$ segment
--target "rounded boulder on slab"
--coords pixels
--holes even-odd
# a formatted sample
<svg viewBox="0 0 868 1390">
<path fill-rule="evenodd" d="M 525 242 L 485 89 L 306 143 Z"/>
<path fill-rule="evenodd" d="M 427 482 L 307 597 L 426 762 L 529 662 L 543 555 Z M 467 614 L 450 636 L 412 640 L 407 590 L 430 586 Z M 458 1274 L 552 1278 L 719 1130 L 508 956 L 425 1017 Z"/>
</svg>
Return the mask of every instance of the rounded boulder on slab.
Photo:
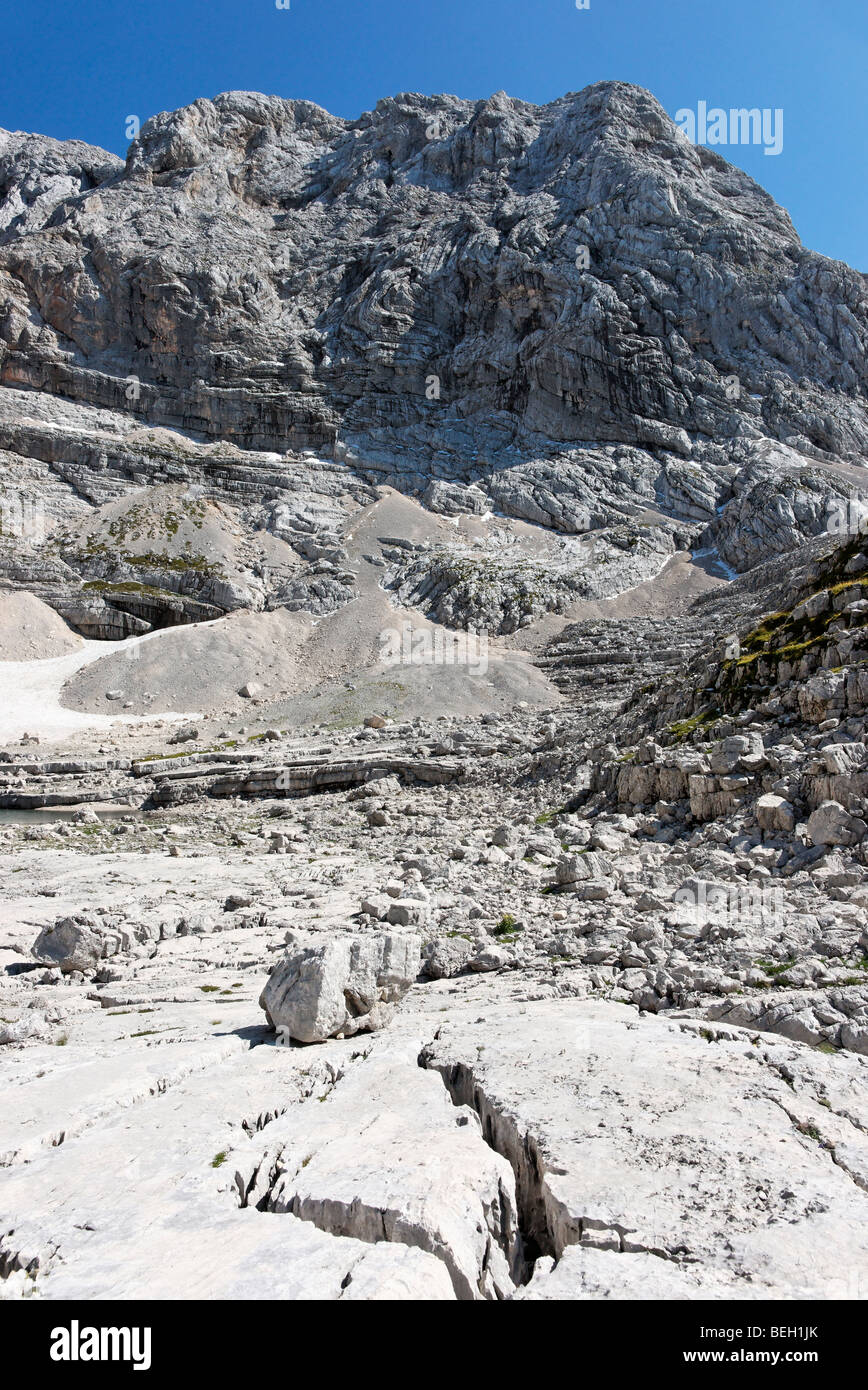
<svg viewBox="0 0 868 1390">
<path fill-rule="evenodd" d="M 94 914 L 84 912 L 61 918 L 54 923 L 43 928 L 32 948 L 32 956 L 41 963 L 58 967 L 66 974 L 76 971 L 90 972 L 105 959 L 118 953 L 123 945 L 122 933 L 114 928 L 114 924 Z"/>
<path fill-rule="evenodd" d="M 273 1027 L 295 1041 L 305 1043 L 319 1042 L 342 1033 L 345 1037 L 382 1028 L 390 1019 L 393 1006 L 401 1000 L 420 972 L 421 960 L 421 938 L 408 932 L 365 936 L 335 936 L 324 942 L 301 940 L 292 943 L 283 959 L 273 971 L 258 1001 Z"/>
</svg>

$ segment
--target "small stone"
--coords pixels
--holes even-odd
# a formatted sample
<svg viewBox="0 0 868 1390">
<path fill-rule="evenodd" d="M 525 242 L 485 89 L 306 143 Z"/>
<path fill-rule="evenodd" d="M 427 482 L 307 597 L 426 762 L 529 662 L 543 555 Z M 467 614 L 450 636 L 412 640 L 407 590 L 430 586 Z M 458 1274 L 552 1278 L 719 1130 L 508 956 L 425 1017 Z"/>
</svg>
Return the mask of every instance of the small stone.
<svg viewBox="0 0 868 1390">
<path fill-rule="evenodd" d="M 427 904 L 420 900 L 409 898 L 394 900 L 389 907 L 387 919 L 390 924 L 402 926 L 422 926 L 428 921 L 429 909 Z"/>
<path fill-rule="evenodd" d="M 757 822 L 761 829 L 772 832 L 779 831 L 791 834 L 795 825 L 795 813 L 791 803 L 784 798 L 775 794 L 769 793 L 758 798 L 756 805 L 756 814 Z"/>
<path fill-rule="evenodd" d="M 252 903 L 252 899 L 249 895 L 241 894 L 230 894 L 225 899 L 223 905 L 223 911 L 228 912 L 235 911 L 242 908 L 250 907 Z"/>
</svg>

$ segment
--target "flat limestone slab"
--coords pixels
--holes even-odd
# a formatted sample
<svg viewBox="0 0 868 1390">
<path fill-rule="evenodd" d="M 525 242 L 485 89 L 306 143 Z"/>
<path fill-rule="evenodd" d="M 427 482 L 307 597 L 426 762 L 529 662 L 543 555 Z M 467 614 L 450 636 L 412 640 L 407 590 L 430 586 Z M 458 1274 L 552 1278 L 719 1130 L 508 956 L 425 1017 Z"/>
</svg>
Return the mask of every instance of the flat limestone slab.
<svg viewBox="0 0 868 1390">
<path fill-rule="evenodd" d="M 455 1106 L 436 1074 L 418 1067 L 422 1036 L 386 1034 L 377 1038 L 363 1062 L 355 1064 L 320 1104 L 293 1107 L 262 1132 L 261 1142 L 230 1156 L 226 1167 L 240 1165 L 238 1183 L 246 1191 L 248 1204 L 273 1212 L 290 1212 L 333 1233 L 377 1242 L 390 1241 L 429 1251 L 444 1263 L 458 1299 L 510 1297 L 523 1270 L 513 1174 L 508 1161 L 484 1142 L 475 1112 Z"/>
<path fill-rule="evenodd" d="M 113 1055 L 94 1059 L 81 1048 L 64 1049 L 59 1063 L 57 1048 L 36 1049 L 28 1055 L 31 1077 L 19 1077 L 18 1084 L 4 1083 L 4 1102 L 0 1116 L 0 1167 L 31 1160 L 42 1148 L 58 1145 L 95 1125 L 114 1111 L 161 1094 L 191 1074 L 214 1066 L 243 1049 L 241 1040 L 232 1036 L 218 1040 L 208 1039 L 145 1052 L 129 1047 L 120 1049 Z"/>
<path fill-rule="evenodd" d="M 0 1197 L 0 1261 L 11 1273 L 4 1290 L 9 1297 L 25 1292 L 51 1298 L 453 1298 L 452 1285 L 442 1261 L 404 1244 L 374 1244 L 332 1235 L 290 1215 L 239 1208 L 231 1169 L 223 1164 L 230 1149 L 239 1150 L 284 1107 L 302 1102 L 312 1091 L 326 1095 L 337 1073 L 326 1047 L 305 1051 L 268 1047 L 237 1049 L 222 1059 L 212 1050 L 209 1067 L 138 1104 L 122 1106 L 86 1131 L 6 1171 Z"/>
<path fill-rule="evenodd" d="M 539 1001 L 517 1016 L 515 1008 L 487 1007 L 473 1022 L 445 1022 L 425 1054 L 426 1064 L 439 1070 L 457 1103 L 471 1104 L 481 1114 L 487 1140 L 509 1156 L 518 1175 L 519 1205 L 526 1232 L 530 1228 L 544 1252 L 557 1262 L 574 1245 L 588 1253 L 552 1273 L 550 1262 L 541 1264 L 540 1296 L 591 1297 L 608 1280 L 615 1296 L 634 1297 L 640 1281 L 630 1277 L 641 1262 L 626 1259 L 620 1280 L 612 1257 L 641 1256 L 646 1271 L 660 1270 L 657 1296 L 854 1297 L 844 1291 L 845 1276 L 868 1297 L 868 1137 L 858 1117 L 864 1111 L 868 1065 L 859 1057 L 826 1058 L 801 1047 L 762 1040 L 755 1046 L 747 1032 L 713 1030 L 637 1014 L 625 1006 L 587 1001 Z M 594 1277 L 594 1256 L 606 1253 L 603 1269 Z"/>
<path fill-rule="evenodd" d="M 49 1047 L 28 1049 L 7 1073 L 4 1149 L 15 1154 L 0 1183 L 0 1290 L 6 1297 L 431 1299 L 864 1298 L 868 1287 L 868 1060 L 851 1054 L 825 1055 L 804 1045 L 728 1026 L 642 1015 L 624 1005 L 574 998 L 528 998 L 517 979 L 484 978 L 413 987 L 387 1031 L 303 1048 L 266 1044 L 254 1000 L 238 1001 L 235 1031 L 219 1037 L 157 1039 L 137 1049 L 125 1038 L 109 1056 Z M 102 1013 L 86 1019 L 88 1030 L 115 1021 Z"/>
</svg>

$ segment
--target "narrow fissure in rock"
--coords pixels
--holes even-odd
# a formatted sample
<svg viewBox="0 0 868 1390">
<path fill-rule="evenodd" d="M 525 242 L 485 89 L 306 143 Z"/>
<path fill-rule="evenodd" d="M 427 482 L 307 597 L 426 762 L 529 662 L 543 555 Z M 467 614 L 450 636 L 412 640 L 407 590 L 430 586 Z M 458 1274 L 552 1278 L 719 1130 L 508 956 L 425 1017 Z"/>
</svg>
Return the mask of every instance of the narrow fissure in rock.
<svg viewBox="0 0 868 1390">
<path fill-rule="evenodd" d="M 478 1282 L 475 1286 L 458 1264 L 448 1244 L 434 1239 L 425 1228 L 410 1221 L 400 1211 L 388 1210 L 365 1203 L 357 1198 L 350 1203 L 329 1199 L 303 1198 L 294 1193 L 283 1197 L 279 1192 L 280 1181 L 287 1171 L 281 1166 L 280 1157 L 271 1155 L 246 1180 L 240 1172 L 236 1174 L 235 1183 L 240 1208 L 249 1208 L 253 1196 L 255 1209 L 263 1213 L 287 1213 L 333 1236 L 351 1238 L 367 1244 L 382 1242 L 396 1243 L 418 1248 L 442 1261 L 446 1268 L 458 1301 L 474 1301 L 495 1296 L 487 1288 L 486 1274 L 490 1260 L 493 1236 L 489 1238 L 486 1255 L 481 1264 Z"/>
<path fill-rule="evenodd" d="M 568 1245 L 583 1244 L 586 1232 L 602 1233 L 604 1229 L 600 1222 L 575 1215 L 553 1194 L 545 1180 L 546 1166 L 537 1142 L 529 1132 L 520 1132 L 514 1120 L 487 1095 L 469 1067 L 463 1063 L 438 1063 L 427 1049 L 423 1049 L 418 1062 L 422 1068 L 438 1071 L 455 1105 L 471 1107 L 480 1118 L 482 1137 L 491 1148 L 509 1162 L 514 1172 L 518 1223 L 525 1265 L 517 1283 L 530 1283 L 538 1259 L 546 1256 L 558 1261 Z M 605 1235 L 610 1237 L 618 1251 L 641 1249 L 664 1260 L 679 1260 L 686 1252 L 684 1247 L 669 1249 L 641 1245 L 626 1227 L 615 1224 L 605 1227 Z M 594 1248 L 592 1235 L 587 1248 Z"/>
<path fill-rule="evenodd" d="M 231 1189 L 239 1208 L 277 1214 L 287 1213 L 332 1236 L 351 1238 L 370 1245 L 384 1242 L 417 1248 L 443 1262 L 458 1301 L 497 1300 L 505 1298 L 527 1278 L 526 1259 L 528 1244 L 517 1221 L 517 1199 L 510 1183 L 499 1182 L 496 1190 L 486 1195 L 477 1217 L 472 1217 L 478 1232 L 486 1232 L 485 1250 L 479 1256 L 475 1273 L 465 1250 L 453 1247 L 447 1230 L 418 1219 L 399 1207 L 382 1205 L 356 1195 L 350 1202 L 327 1195 L 307 1195 L 294 1190 L 296 1176 L 307 1166 L 312 1154 L 300 1162 L 287 1160 L 283 1143 L 278 1142 L 236 1167 Z"/>
<path fill-rule="evenodd" d="M 422 1068 L 439 1072 L 454 1104 L 472 1108 L 480 1118 L 482 1137 L 491 1148 L 510 1163 L 515 1176 L 516 1203 L 524 1263 L 517 1282 L 524 1284 L 531 1280 L 537 1260 L 543 1255 L 558 1259 L 565 1245 L 578 1241 L 581 1233 L 577 1228 L 573 1240 L 562 1239 L 551 1218 L 552 1199 L 543 1182 L 543 1166 L 534 1137 L 528 1133 L 521 1135 L 512 1120 L 497 1110 L 475 1079 L 470 1068 L 463 1064 L 441 1065 L 434 1062 L 427 1050 L 423 1049 L 418 1062 Z M 556 1224 L 562 1233 L 565 1225 L 561 1221 Z"/>
</svg>

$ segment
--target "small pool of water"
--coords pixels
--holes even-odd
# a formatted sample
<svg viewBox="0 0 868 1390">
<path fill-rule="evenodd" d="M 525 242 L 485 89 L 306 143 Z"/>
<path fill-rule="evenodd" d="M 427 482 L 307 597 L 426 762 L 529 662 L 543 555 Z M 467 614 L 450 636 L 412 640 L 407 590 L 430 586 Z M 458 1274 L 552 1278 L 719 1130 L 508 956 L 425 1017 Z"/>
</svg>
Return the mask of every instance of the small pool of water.
<svg viewBox="0 0 868 1390">
<path fill-rule="evenodd" d="M 72 808 L 68 807 L 47 807 L 27 810 L 21 809 L 0 809 L 0 824 L 38 825 L 60 821 L 72 821 L 81 807 Z M 100 820 L 111 821 L 125 816 L 136 815 L 136 808 L 118 806 L 116 807 L 93 807 Z"/>
</svg>

